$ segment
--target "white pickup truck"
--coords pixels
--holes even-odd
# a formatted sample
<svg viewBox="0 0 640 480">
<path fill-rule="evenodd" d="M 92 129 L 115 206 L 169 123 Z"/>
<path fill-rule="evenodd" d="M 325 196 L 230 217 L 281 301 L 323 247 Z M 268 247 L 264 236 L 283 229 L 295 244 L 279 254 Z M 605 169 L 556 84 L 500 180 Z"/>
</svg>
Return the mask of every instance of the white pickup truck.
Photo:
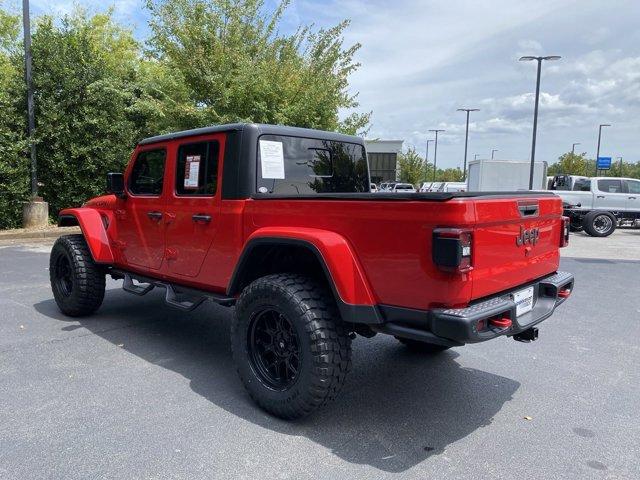
<svg viewBox="0 0 640 480">
<path fill-rule="evenodd" d="M 571 218 L 571 228 L 575 231 L 584 229 L 587 234 L 598 237 L 605 237 L 612 234 L 620 220 L 640 220 L 640 180 L 636 179 L 615 177 L 585 177 L 566 175 L 556 175 L 550 183 L 549 189 L 555 191 L 563 200 L 565 215 Z"/>
</svg>

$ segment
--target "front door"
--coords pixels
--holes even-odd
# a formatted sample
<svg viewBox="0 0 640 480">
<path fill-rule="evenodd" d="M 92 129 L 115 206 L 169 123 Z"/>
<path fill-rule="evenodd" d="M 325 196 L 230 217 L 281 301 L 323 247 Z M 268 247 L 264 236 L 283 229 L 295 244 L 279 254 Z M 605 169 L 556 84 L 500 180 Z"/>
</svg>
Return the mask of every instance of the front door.
<svg viewBox="0 0 640 480">
<path fill-rule="evenodd" d="M 164 208 L 165 172 L 167 153 L 165 146 L 156 146 L 146 150 L 138 151 L 134 161 L 127 173 L 126 188 L 127 197 L 119 206 L 116 212 L 117 226 L 118 230 L 116 246 L 120 249 L 123 258 L 127 265 L 145 270 L 156 270 L 161 267 L 164 251 Z"/>
<path fill-rule="evenodd" d="M 626 210 L 631 212 L 640 213 L 640 180 L 626 180 L 627 188 L 627 197 Z"/>
<path fill-rule="evenodd" d="M 173 179 L 172 192 L 168 200 L 165 213 L 167 217 L 166 244 L 165 257 L 168 272 L 175 276 L 194 277 L 198 276 L 207 253 L 214 239 L 219 225 L 220 195 L 218 182 L 222 153 L 224 149 L 224 133 L 186 140 L 178 144 Z"/>
<path fill-rule="evenodd" d="M 594 208 L 597 209 L 613 211 L 625 211 L 628 198 L 629 195 L 625 192 L 626 187 L 621 179 L 597 179 L 597 190 L 595 193 L 594 204 Z"/>
</svg>

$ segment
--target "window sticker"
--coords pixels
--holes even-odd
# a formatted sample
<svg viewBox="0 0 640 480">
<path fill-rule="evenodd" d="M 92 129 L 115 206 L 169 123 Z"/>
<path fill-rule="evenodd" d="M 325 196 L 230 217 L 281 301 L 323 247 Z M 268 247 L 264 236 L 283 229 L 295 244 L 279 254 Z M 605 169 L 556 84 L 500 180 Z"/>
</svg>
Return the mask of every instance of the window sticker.
<svg viewBox="0 0 640 480">
<path fill-rule="evenodd" d="M 184 183 L 184 189 L 199 189 L 199 174 L 200 162 L 201 156 L 199 155 L 186 156 L 185 168 Z"/>
<path fill-rule="evenodd" d="M 263 180 L 264 179 L 285 179 L 283 147 L 282 142 L 274 141 L 260 140 L 261 170 Z"/>
</svg>

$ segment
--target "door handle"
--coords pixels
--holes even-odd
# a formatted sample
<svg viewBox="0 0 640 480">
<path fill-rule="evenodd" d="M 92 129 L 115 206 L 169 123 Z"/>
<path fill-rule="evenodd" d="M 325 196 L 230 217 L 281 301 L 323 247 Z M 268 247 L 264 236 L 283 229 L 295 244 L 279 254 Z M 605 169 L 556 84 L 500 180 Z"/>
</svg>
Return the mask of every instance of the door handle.
<svg viewBox="0 0 640 480">
<path fill-rule="evenodd" d="M 597 198 L 607 198 L 603 195 L 597 195 Z"/>
<path fill-rule="evenodd" d="M 195 214 L 193 215 L 192 216 L 192 220 L 195 222 L 200 222 L 209 223 L 212 219 L 211 215 L 203 214 Z"/>
<path fill-rule="evenodd" d="M 632 196 L 630 197 L 627 198 L 629 199 L 633 199 L 634 200 L 637 198 Z"/>
<path fill-rule="evenodd" d="M 159 221 L 162 217 L 163 216 L 162 212 L 156 211 L 150 211 L 146 213 L 148 217 L 153 220 L 157 220 Z"/>
</svg>

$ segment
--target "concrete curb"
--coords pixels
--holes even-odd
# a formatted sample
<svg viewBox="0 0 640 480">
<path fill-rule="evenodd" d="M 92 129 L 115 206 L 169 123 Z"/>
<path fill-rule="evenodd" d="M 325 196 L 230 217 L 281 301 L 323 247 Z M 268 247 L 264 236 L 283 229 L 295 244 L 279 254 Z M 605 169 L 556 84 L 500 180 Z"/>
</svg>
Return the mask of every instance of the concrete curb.
<svg viewBox="0 0 640 480">
<path fill-rule="evenodd" d="M 6 240 L 29 239 L 36 239 L 57 238 L 63 235 L 81 233 L 80 227 L 59 227 L 54 229 L 34 230 L 24 230 L 9 232 L 0 232 L 0 241 Z"/>
</svg>

